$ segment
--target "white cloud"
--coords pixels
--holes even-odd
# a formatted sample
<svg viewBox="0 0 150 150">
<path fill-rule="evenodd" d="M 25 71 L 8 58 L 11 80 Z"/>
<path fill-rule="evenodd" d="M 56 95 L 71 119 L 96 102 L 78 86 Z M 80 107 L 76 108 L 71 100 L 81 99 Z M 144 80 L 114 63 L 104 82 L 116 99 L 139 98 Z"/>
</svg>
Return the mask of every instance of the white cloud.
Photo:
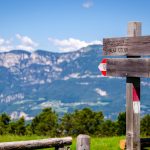
<svg viewBox="0 0 150 150">
<path fill-rule="evenodd" d="M 68 80 L 72 78 L 76 79 L 80 78 L 80 73 L 73 73 L 69 75 L 65 77 L 64 76 L 64 80 Z"/>
<path fill-rule="evenodd" d="M 29 117 L 28 114 L 27 114 L 24 112 L 19 112 L 15 111 L 10 114 L 11 119 L 15 119 L 13 120 L 20 119 L 18 118 L 24 117 L 25 120 L 32 120 L 33 118 L 34 117 Z"/>
<path fill-rule="evenodd" d="M 76 84 L 85 85 L 89 85 L 89 83 L 87 82 L 80 82 Z"/>
<path fill-rule="evenodd" d="M 11 45 L 2 45 L 4 46 L 0 46 L 0 50 L 1 52 L 5 51 L 9 51 L 14 49 L 15 48 Z"/>
<path fill-rule="evenodd" d="M 21 36 L 20 34 L 16 34 L 16 38 L 19 40 L 20 44 L 15 44 L 14 42 L 14 38 L 8 39 L 8 40 L 2 37 L 0 37 L 0 51 L 9 51 L 15 49 L 29 50 L 30 51 L 35 50 L 35 48 L 39 45 L 32 40 L 32 39 L 27 36 Z"/>
<path fill-rule="evenodd" d="M 4 44 L 5 40 L 2 38 L 0 38 L 0 45 Z"/>
<path fill-rule="evenodd" d="M 81 5 L 85 8 L 87 8 L 87 9 L 92 7 L 93 6 L 93 2 L 89 0 L 85 2 Z"/>
<path fill-rule="evenodd" d="M 108 95 L 107 92 L 99 88 L 96 88 L 95 90 L 97 93 L 98 94 L 101 96 L 107 96 Z"/>
<path fill-rule="evenodd" d="M 67 52 L 77 50 L 83 47 L 85 47 L 89 45 L 98 44 L 102 45 L 102 42 L 100 41 L 94 41 L 90 42 L 80 41 L 82 40 L 72 38 L 60 40 L 60 39 L 53 38 L 49 37 L 48 39 L 50 42 L 51 43 L 57 47 L 61 52 Z"/>
<path fill-rule="evenodd" d="M 140 83 L 144 86 L 150 86 L 150 83 L 148 82 L 143 81 Z"/>
<path fill-rule="evenodd" d="M 4 39 L 5 38 L 0 37 L 0 51 L 10 51 L 8 50 L 13 49 L 12 43 L 12 39 L 8 40 Z"/>
<path fill-rule="evenodd" d="M 105 78 L 105 77 L 101 75 L 97 75 L 87 74 L 89 73 L 81 75 L 79 74 L 81 73 L 71 73 L 73 74 L 69 74 L 69 75 L 64 77 L 62 80 L 68 80 L 73 78 L 75 79 L 79 79 L 92 78 L 90 79 L 97 78 Z"/>
<path fill-rule="evenodd" d="M 27 36 L 23 36 L 19 34 L 16 34 L 16 38 L 22 43 L 18 45 L 17 44 L 16 49 L 30 50 L 29 51 L 35 50 L 35 49 L 38 45 L 38 44 L 34 42 L 31 38 Z"/>
</svg>

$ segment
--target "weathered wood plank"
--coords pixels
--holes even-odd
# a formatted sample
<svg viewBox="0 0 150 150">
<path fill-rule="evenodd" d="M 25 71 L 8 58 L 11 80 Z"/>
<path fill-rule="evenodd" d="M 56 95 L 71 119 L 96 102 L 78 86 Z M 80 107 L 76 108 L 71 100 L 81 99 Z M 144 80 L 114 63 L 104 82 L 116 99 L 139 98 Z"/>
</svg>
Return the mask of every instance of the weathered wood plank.
<svg viewBox="0 0 150 150">
<path fill-rule="evenodd" d="M 48 139 L 36 140 L 25 141 L 13 142 L 6 142 L 0 143 L 0 150 L 22 150 L 20 149 L 25 150 L 23 149 L 30 150 L 43 148 L 47 148 L 56 147 L 56 149 L 63 146 L 71 145 L 72 143 L 72 138 L 70 137 L 66 137 L 64 138 L 52 138 Z"/>
<path fill-rule="evenodd" d="M 135 58 L 137 59 L 133 58 L 109 58 L 111 59 L 107 59 L 107 63 L 106 67 L 107 71 L 107 76 L 113 76 L 130 77 L 148 77 L 149 79 L 150 75 L 150 58 Z"/>
<path fill-rule="evenodd" d="M 118 55 L 131 56 L 141 56 L 150 55 L 150 36 L 138 36 L 136 37 L 129 37 L 113 38 L 109 38 L 103 39 L 103 51 L 104 55 L 114 56 Z"/>
<path fill-rule="evenodd" d="M 129 150 L 140 150 L 141 146 L 140 148 L 140 78 L 138 77 L 127 77 L 126 80 L 126 137 L 127 145 L 126 149 Z M 128 36 L 132 37 L 141 36 L 141 23 L 139 22 L 130 22 L 128 25 Z M 131 58 L 131 56 L 127 56 L 127 58 Z M 137 59 L 134 55 L 134 58 L 132 59 Z M 137 57 L 139 57 L 138 55 Z"/>
<path fill-rule="evenodd" d="M 77 138 L 76 150 L 90 150 L 90 136 L 86 135 L 84 135 L 80 134 Z"/>
</svg>

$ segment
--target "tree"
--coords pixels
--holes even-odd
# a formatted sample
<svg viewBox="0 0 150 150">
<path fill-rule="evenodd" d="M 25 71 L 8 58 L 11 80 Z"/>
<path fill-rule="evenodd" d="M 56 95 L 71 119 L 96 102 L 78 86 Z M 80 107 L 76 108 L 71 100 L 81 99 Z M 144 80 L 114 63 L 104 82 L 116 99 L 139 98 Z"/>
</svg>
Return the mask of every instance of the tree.
<svg viewBox="0 0 150 150">
<path fill-rule="evenodd" d="M 105 120 L 107 121 L 104 121 L 100 127 L 99 135 L 97 136 L 113 136 L 117 135 L 116 130 L 116 123 L 110 120 Z"/>
<path fill-rule="evenodd" d="M 32 135 L 31 123 L 30 125 L 29 122 L 26 126 L 26 133 L 24 134 L 28 135 Z"/>
<path fill-rule="evenodd" d="M 25 125 L 25 121 L 24 117 L 21 117 L 20 119 L 16 121 L 16 126 L 17 126 L 16 130 L 16 134 L 21 135 L 25 135 L 26 130 Z"/>
<path fill-rule="evenodd" d="M 9 129 L 9 133 L 14 134 L 21 135 L 25 135 L 26 132 L 25 121 L 24 117 L 21 117 L 20 119 L 15 122 L 13 120 L 10 124 Z"/>
<path fill-rule="evenodd" d="M 75 118 L 74 120 L 75 128 L 77 132 L 77 134 L 83 133 L 84 134 L 88 134 L 90 135 L 95 134 L 96 130 L 101 123 L 102 121 L 103 123 L 103 117 L 104 119 L 102 112 L 95 112 L 88 108 L 84 108 L 84 109 L 79 111 L 75 111 L 74 118 Z"/>
<path fill-rule="evenodd" d="M 5 124 L 3 125 L 8 125 L 10 121 L 10 117 L 5 113 L 2 113 L 0 117 L 0 121 L 1 121 Z"/>
<path fill-rule="evenodd" d="M 0 134 L 3 135 L 1 134 L 6 134 L 8 131 L 9 124 L 10 120 L 10 118 L 6 113 L 2 113 L 0 116 Z"/>
<path fill-rule="evenodd" d="M 120 112 L 122 113 L 119 113 L 117 120 L 117 134 L 120 135 L 125 135 L 126 133 L 126 113 L 124 112 Z"/>
<path fill-rule="evenodd" d="M 65 135 L 70 135 L 70 137 L 73 133 L 73 126 L 74 128 L 73 123 L 73 114 L 69 114 L 68 113 L 64 114 L 64 116 L 59 120 L 61 120 L 61 124 L 59 126 L 59 130 L 60 130 L 62 135 L 64 136 Z"/>
<path fill-rule="evenodd" d="M 42 110 L 42 112 L 33 119 L 31 125 L 31 129 L 33 134 L 41 135 L 56 136 L 57 132 L 58 122 L 58 117 L 56 113 L 54 112 L 56 111 L 52 111 L 52 108 L 46 108 Z"/>
<path fill-rule="evenodd" d="M 92 135 L 96 134 L 97 130 L 103 121 L 104 117 L 102 112 L 95 112 L 88 108 L 85 108 L 81 110 L 77 110 L 73 113 L 71 114 L 65 114 L 61 121 L 62 132 L 63 131 L 67 134 L 65 135 L 70 135 L 87 134 Z"/>
<path fill-rule="evenodd" d="M 150 136 L 150 115 L 148 114 L 149 115 L 145 115 L 141 120 L 141 134 L 145 136 Z"/>
</svg>

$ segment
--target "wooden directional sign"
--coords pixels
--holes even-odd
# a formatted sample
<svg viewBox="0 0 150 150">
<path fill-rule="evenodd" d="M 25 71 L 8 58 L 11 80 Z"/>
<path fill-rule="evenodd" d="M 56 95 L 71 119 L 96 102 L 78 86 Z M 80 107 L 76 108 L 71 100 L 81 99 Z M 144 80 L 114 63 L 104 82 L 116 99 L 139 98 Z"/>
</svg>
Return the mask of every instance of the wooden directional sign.
<svg viewBox="0 0 150 150">
<path fill-rule="evenodd" d="M 103 39 L 103 47 L 104 55 L 114 56 L 116 55 L 133 56 L 139 56 L 150 55 L 150 36 L 138 36 L 136 37 L 129 37 L 113 38 L 109 38 Z"/>
<path fill-rule="evenodd" d="M 101 73 L 105 76 L 113 76 L 130 77 L 150 77 L 150 59 L 148 58 L 135 58 L 137 59 L 133 58 L 110 58 L 108 59 L 104 59 L 106 63 L 103 69 L 103 64 L 104 63 L 100 63 L 99 67 L 100 71 L 104 71 L 105 68 L 105 74 Z M 101 61 L 103 62 L 103 60 Z"/>
</svg>

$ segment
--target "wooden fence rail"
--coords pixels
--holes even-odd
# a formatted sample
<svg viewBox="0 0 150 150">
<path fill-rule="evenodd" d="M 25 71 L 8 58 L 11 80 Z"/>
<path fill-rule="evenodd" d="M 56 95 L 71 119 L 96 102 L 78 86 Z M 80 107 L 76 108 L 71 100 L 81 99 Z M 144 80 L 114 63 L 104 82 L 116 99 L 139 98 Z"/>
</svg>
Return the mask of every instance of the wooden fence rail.
<svg viewBox="0 0 150 150">
<path fill-rule="evenodd" d="M 140 146 L 141 150 L 147 150 L 148 147 L 149 149 L 150 145 L 150 138 L 141 138 L 140 141 Z M 126 140 L 121 140 L 120 143 L 120 148 L 121 150 L 125 150 L 127 145 L 126 144 Z"/>
<path fill-rule="evenodd" d="M 141 150 L 147 150 L 144 148 L 150 147 L 150 138 L 142 138 L 140 139 L 141 145 Z"/>
<path fill-rule="evenodd" d="M 38 140 L 23 141 L 11 142 L 6 142 L 0 143 L 0 150 L 29 150 L 46 148 L 50 148 L 54 147 L 55 149 L 56 150 L 60 150 L 58 149 L 64 150 L 65 148 L 63 147 L 68 146 L 70 146 L 72 143 L 72 137 L 65 137 L 63 138 L 53 138 Z M 67 147 L 66 149 L 68 149 Z"/>
</svg>

